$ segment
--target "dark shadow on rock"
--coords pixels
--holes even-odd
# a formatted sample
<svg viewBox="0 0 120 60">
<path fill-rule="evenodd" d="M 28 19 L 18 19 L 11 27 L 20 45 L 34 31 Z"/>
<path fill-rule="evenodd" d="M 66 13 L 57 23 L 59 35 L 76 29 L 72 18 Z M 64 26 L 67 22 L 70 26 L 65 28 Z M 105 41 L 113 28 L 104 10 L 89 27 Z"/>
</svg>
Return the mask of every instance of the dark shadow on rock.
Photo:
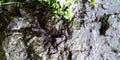
<svg viewBox="0 0 120 60">
<path fill-rule="evenodd" d="M 108 21 L 108 19 L 110 15 L 105 15 L 101 17 L 99 21 L 101 22 L 101 27 L 99 31 L 100 31 L 100 35 L 104 35 L 105 36 L 106 31 L 109 27 L 110 25 Z"/>
</svg>

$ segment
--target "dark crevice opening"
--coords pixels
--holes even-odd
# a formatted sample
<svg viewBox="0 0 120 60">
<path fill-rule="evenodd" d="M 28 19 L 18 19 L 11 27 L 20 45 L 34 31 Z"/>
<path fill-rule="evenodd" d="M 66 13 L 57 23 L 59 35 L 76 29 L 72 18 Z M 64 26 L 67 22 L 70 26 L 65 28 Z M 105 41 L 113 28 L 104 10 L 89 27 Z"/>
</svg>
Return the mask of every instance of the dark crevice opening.
<svg viewBox="0 0 120 60">
<path fill-rule="evenodd" d="M 69 51 L 68 60 L 72 60 L 72 53 L 73 52 Z"/>
<path fill-rule="evenodd" d="M 109 27 L 110 25 L 108 21 L 108 19 L 110 15 L 103 15 L 105 16 L 101 17 L 99 21 L 101 22 L 101 26 L 99 30 L 100 31 L 100 35 L 104 35 L 105 36 L 106 31 Z"/>
</svg>

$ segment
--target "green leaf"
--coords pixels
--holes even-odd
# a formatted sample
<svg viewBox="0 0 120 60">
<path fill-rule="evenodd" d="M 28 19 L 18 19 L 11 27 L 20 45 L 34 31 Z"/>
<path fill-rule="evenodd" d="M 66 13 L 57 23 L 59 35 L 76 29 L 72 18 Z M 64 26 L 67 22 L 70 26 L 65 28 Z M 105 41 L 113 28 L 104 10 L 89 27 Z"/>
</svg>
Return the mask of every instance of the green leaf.
<svg viewBox="0 0 120 60">
<path fill-rule="evenodd" d="M 96 1 L 97 0 L 93 0 L 89 3 L 92 5 L 96 7 L 97 6 Z"/>
</svg>

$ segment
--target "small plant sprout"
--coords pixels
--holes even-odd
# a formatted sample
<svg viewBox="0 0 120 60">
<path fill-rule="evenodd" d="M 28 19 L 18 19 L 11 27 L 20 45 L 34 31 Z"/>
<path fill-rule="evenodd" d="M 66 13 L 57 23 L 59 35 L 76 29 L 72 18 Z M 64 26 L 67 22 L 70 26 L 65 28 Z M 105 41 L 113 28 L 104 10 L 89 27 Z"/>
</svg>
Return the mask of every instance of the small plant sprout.
<svg viewBox="0 0 120 60">
<path fill-rule="evenodd" d="M 94 6 L 95 7 L 97 7 L 97 0 L 89 0 L 90 4 Z"/>
</svg>

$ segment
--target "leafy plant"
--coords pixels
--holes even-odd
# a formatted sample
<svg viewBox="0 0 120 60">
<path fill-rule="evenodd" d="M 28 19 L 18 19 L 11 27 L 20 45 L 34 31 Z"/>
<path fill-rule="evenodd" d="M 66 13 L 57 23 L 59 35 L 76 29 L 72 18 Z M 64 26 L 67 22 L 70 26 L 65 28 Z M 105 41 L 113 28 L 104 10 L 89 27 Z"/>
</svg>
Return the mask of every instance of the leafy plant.
<svg viewBox="0 0 120 60">
<path fill-rule="evenodd" d="M 72 17 L 72 10 L 71 6 L 73 5 L 75 0 L 37 0 L 41 3 L 39 4 L 47 4 L 48 7 L 52 7 L 53 9 L 53 13 L 57 16 L 61 16 L 61 15 L 66 19 L 71 19 Z"/>
<path fill-rule="evenodd" d="M 97 6 L 96 1 L 97 0 L 93 0 L 89 2 L 91 3 L 90 4 L 96 7 Z"/>
<path fill-rule="evenodd" d="M 36 0 L 40 3 L 39 4 L 47 6 L 47 8 L 51 9 L 51 7 L 53 12 L 52 13 L 56 15 L 54 16 L 61 17 L 62 16 L 66 19 L 71 19 L 72 17 L 72 6 L 74 5 L 74 1 L 76 0 Z M 5 0 L 0 0 L 0 5 L 7 5 L 12 4 L 19 3 L 21 2 L 14 2 L 16 1 L 9 2 L 5 2 Z"/>
</svg>

